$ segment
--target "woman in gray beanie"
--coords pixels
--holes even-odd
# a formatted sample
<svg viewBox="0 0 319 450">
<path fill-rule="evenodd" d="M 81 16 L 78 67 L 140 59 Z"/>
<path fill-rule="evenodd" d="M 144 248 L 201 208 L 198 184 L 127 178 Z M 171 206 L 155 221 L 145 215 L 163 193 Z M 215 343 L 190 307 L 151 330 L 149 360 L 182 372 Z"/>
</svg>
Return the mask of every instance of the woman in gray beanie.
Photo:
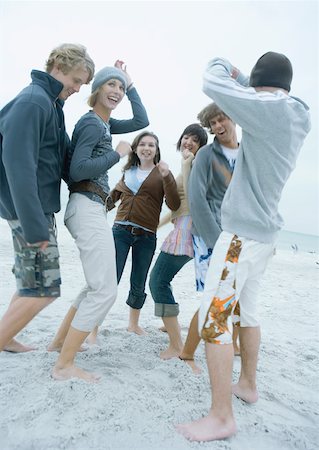
<svg viewBox="0 0 319 450">
<path fill-rule="evenodd" d="M 52 373 L 54 379 L 63 380 L 75 377 L 92 382 L 96 381 L 97 376 L 74 366 L 74 357 L 89 334 L 101 324 L 116 299 L 117 293 L 117 279 L 114 241 L 111 228 L 108 224 L 105 202 L 110 190 L 108 182 L 108 170 L 123 157 L 131 153 L 131 145 L 121 140 L 114 151 L 112 147 L 112 134 L 118 134 L 132 132 L 146 127 L 149 123 L 145 109 L 122 61 L 117 60 L 114 67 L 105 67 L 96 73 L 92 85 L 92 92 L 87 103 L 93 108 L 79 119 L 73 133 L 69 158 L 68 183 L 70 195 L 64 218 L 65 223 L 79 250 L 86 281 L 86 285 L 75 299 L 53 341 L 48 349 L 61 351 Z M 117 120 L 109 116 L 126 95 L 131 103 L 133 116 L 130 120 Z"/>
</svg>

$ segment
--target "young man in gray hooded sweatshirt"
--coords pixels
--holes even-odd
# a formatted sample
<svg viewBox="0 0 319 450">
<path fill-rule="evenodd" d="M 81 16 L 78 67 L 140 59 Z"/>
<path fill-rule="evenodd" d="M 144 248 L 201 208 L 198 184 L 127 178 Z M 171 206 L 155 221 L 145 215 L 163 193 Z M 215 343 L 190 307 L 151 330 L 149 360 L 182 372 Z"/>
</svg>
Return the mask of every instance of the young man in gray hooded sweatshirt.
<svg viewBox="0 0 319 450">
<path fill-rule="evenodd" d="M 249 404 L 257 401 L 256 374 L 260 337 L 260 329 L 256 312 L 259 284 L 268 262 L 273 253 L 278 233 L 283 224 L 278 208 L 280 197 L 288 178 L 295 166 L 296 160 L 305 138 L 310 129 L 310 119 L 308 107 L 299 99 L 288 95 L 292 78 L 292 65 L 286 56 L 273 52 L 269 52 L 260 57 L 252 71 L 249 79 L 225 59 L 217 58 L 210 61 L 204 75 L 204 92 L 217 103 L 224 112 L 242 128 L 242 138 L 232 179 L 224 198 L 221 211 L 222 232 L 214 248 L 206 278 L 199 316 L 199 333 L 205 341 L 207 362 L 213 396 L 213 403 L 207 416 L 193 423 L 178 425 L 177 429 L 187 438 L 194 441 L 208 441 L 230 437 L 237 431 L 232 409 L 232 393 Z M 239 382 L 232 387 L 232 369 L 233 353 L 231 316 L 240 297 L 240 339 L 242 364 Z"/>
</svg>

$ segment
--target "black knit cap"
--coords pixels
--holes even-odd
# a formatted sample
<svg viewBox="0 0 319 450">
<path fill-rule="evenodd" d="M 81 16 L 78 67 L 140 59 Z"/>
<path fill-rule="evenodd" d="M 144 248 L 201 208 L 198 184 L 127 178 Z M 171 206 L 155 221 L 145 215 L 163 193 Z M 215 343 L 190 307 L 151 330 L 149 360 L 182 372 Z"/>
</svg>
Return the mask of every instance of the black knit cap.
<svg viewBox="0 0 319 450">
<path fill-rule="evenodd" d="M 289 92 L 293 73 L 291 62 L 285 55 L 274 52 L 268 52 L 259 58 L 252 70 L 250 76 L 250 86 L 255 87 L 268 86 L 282 88 Z"/>
</svg>

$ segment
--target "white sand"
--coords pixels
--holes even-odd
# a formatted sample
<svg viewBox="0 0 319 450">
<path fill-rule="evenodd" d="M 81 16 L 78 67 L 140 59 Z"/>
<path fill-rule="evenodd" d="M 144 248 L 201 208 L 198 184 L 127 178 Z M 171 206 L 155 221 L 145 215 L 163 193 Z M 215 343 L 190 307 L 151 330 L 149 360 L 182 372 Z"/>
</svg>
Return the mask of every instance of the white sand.
<svg viewBox="0 0 319 450">
<path fill-rule="evenodd" d="M 229 440 L 212 443 L 191 443 L 175 432 L 173 424 L 196 419 L 207 413 L 210 405 L 210 392 L 203 343 L 198 349 L 197 360 L 204 372 L 196 377 L 181 360 L 160 361 L 159 352 L 166 347 L 167 335 L 158 331 L 161 321 L 154 317 L 152 297 L 148 295 L 142 314 L 141 324 L 148 332 L 148 336 L 135 336 L 126 331 L 128 311 L 125 301 L 128 290 L 129 266 L 125 272 L 119 288 L 119 298 L 106 319 L 99 336 L 100 346 L 78 355 L 77 359 L 79 366 L 102 374 L 102 380 L 96 386 L 75 380 L 56 382 L 50 376 L 50 371 L 57 357 L 57 353 L 47 353 L 46 348 L 83 282 L 82 272 L 76 247 L 62 223 L 61 213 L 58 217 L 59 239 L 63 280 L 62 297 L 40 314 L 18 337 L 22 342 L 39 346 L 37 351 L 18 355 L 2 352 L 0 358 L 0 450 L 47 450 L 51 449 L 84 450 L 90 449 L 101 450 L 150 450 L 178 450 L 202 448 L 244 450 L 295 449 L 318 449 L 318 302 L 318 256 L 311 254 L 278 251 L 266 273 L 260 298 L 260 310 L 262 326 L 262 340 L 258 373 L 260 399 L 257 404 L 249 406 L 234 397 L 233 403 L 239 430 L 236 436 Z M 193 263 L 191 261 L 178 275 L 174 283 L 174 291 L 181 310 L 179 318 L 185 338 L 191 316 L 198 306 L 199 296 L 194 293 Z M 5 311 L 15 287 L 15 282 L 10 270 L 12 265 L 12 245 L 7 223 L 0 219 L 0 316 Z M 240 360 L 237 356 L 234 363 L 234 381 L 239 376 Z"/>
</svg>

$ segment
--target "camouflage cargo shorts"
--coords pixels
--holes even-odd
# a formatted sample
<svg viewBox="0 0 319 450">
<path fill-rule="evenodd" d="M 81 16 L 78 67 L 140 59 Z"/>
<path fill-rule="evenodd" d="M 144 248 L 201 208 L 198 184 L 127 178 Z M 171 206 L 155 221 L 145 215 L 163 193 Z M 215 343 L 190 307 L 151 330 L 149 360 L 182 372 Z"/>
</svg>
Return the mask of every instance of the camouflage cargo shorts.
<svg viewBox="0 0 319 450">
<path fill-rule="evenodd" d="M 16 278 L 18 292 L 20 296 L 35 297 L 56 297 L 60 296 L 60 287 L 61 281 L 59 263 L 59 255 L 56 236 L 54 216 L 47 216 L 49 224 L 49 245 L 45 250 L 41 250 L 36 246 L 28 246 L 24 238 L 19 220 L 8 221 L 12 231 L 15 262 L 12 270 Z"/>
</svg>

